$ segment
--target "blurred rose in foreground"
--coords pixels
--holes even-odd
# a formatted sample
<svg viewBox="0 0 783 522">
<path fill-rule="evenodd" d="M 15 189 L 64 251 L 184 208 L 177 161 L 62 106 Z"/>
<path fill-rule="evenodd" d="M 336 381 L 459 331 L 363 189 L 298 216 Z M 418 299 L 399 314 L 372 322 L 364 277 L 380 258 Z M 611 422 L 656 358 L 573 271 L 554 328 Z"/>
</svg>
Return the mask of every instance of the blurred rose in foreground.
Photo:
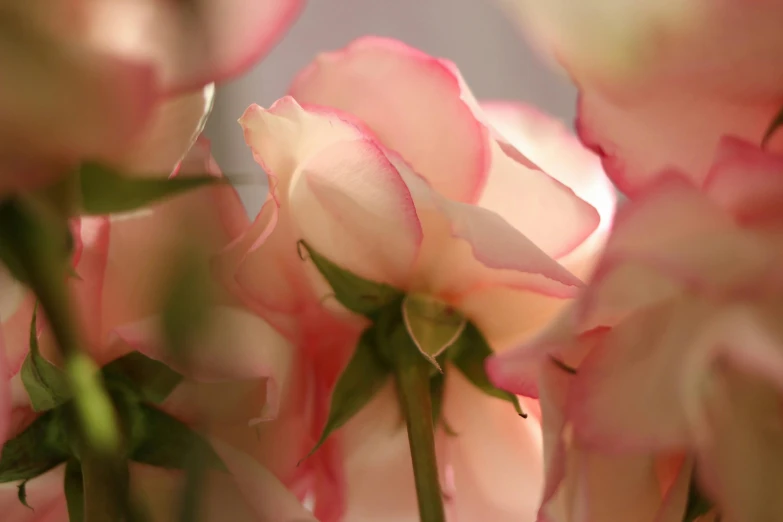
<svg viewBox="0 0 783 522">
<path fill-rule="evenodd" d="M 89 0 L 38 2 L 0 1 L 0 60 L 4 65 L 4 78 L 0 93 L 0 191 L 39 186 L 66 173 L 80 160 L 105 161 L 141 173 L 168 175 L 200 131 L 211 104 L 211 82 L 225 80 L 246 70 L 266 52 L 293 20 L 300 7 L 300 0 L 253 0 L 170 2 L 159 0 Z"/>
<path fill-rule="evenodd" d="M 607 174 L 621 190 L 632 197 L 665 168 L 676 167 L 700 184 L 705 178 L 721 136 L 732 135 L 758 145 L 783 104 L 783 33 L 778 29 L 783 15 L 783 1 L 695 0 L 652 1 L 642 0 L 589 0 L 578 2 L 525 0 L 508 2 L 530 22 L 528 27 L 537 41 L 556 56 L 580 89 L 577 127 L 582 141 L 602 157 Z M 777 134 L 768 145 L 773 150 L 782 150 L 783 135 Z"/>
<path fill-rule="evenodd" d="M 541 397 L 545 432 L 550 431 L 548 478 L 551 494 L 557 493 L 566 507 L 597 490 L 613 494 L 605 506 L 623 505 L 623 499 L 648 498 L 648 503 L 638 502 L 633 520 L 683 521 L 688 478 L 676 478 L 674 489 L 661 488 L 655 479 L 653 463 L 685 451 L 695 459 L 697 487 L 714 501 L 724 520 L 758 522 L 783 518 L 783 504 L 778 493 L 783 482 L 783 415 L 780 408 L 783 377 L 783 333 L 779 319 L 783 306 L 783 206 L 783 159 L 735 138 L 725 138 L 700 190 L 689 178 L 670 170 L 621 210 L 594 279 L 570 315 L 536 341 L 502 355 L 489 366 L 496 383 L 509 390 Z M 590 481 L 579 485 L 570 466 L 575 453 L 591 455 L 580 465 Z M 635 470 L 615 467 L 608 473 L 591 472 L 611 460 L 637 463 Z M 573 511 L 553 520 L 584 520 Z M 561 396 L 556 406 L 547 406 L 553 393 Z M 543 513 L 555 508 L 545 502 Z M 690 474 L 687 464 L 679 473 Z"/>
<path fill-rule="evenodd" d="M 127 383 L 105 372 L 104 379 L 124 424 L 129 421 L 122 415 L 171 416 L 172 429 L 189 429 L 203 437 L 227 469 L 207 470 L 196 510 L 208 521 L 287 522 L 312 520 L 297 498 L 280 483 L 257 450 L 256 424 L 276 417 L 289 378 L 293 348 L 264 321 L 244 308 L 211 274 L 211 260 L 249 225 L 238 195 L 227 184 L 203 188 L 132 213 L 100 217 L 83 217 L 72 224 L 76 242 L 70 286 L 86 349 L 105 370 L 134 351 L 163 362 L 184 377 L 153 402 L 129 393 Z M 34 510 L 22 505 L 17 494 L 18 480 L 7 481 L 7 458 L 17 436 L 57 408 L 37 415 L 23 376 L 31 354 L 31 328 L 35 298 L 24 294 L 4 311 L 2 329 L 4 345 L 0 389 L 0 428 L 5 444 L 0 474 L 0 506 L 7 520 L 15 522 L 68 521 L 63 490 L 63 467 L 55 458 L 52 469 L 26 483 L 27 501 Z M 169 522 L 180 517 L 187 466 L 182 464 L 177 453 L 189 440 L 147 441 L 164 449 L 130 454 L 131 489 L 155 522 Z M 173 312 L 185 315 L 192 333 L 183 354 L 167 344 L 166 315 Z M 199 142 L 180 167 L 177 177 L 208 171 L 219 177 L 205 143 Z M 60 360 L 49 328 L 39 309 L 34 337 L 43 357 L 56 363 Z M 177 279 L 195 269 L 196 276 L 185 280 L 187 293 L 172 304 L 170 293 Z M 162 365 L 147 367 L 130 375 L 154 384 Z M 204 317 L 193 317 L 192 301 L 201 297 L 208 308 Z M 67 448 L 74 435 L 59 434 L 57 443 Z M 41 439 L 39 449 L 52 452 L 49 439 Z M 157 419 L 145 429 L 154 430 L 164 421 Z M 148 436 L 138 428 L 127 437 Z"/>
<path fill-rule="evenodd" d="M 355 336 L 342 344 L 326 343 L 330 325 L 351 320 L 359 331 L 368 321 L 350 314 L 328 296 L 332 291 L 310 262 L 299 258 L 297 243 L 302 239 L 318 254 L 354 274 L 451 307 L 475 324 L 492 347 L 499 350 L 534 333 L 577 292 L 581 282 L 573 273 L 588 274 L 611 220 L 615 200 L 596 158 L 580 147 L 562 126 L 528 108 L 514 104 L 492 103 L 483 108 L 473 97 L 454 65 L 391 40 L 365 37 L 336 52 L 323 54 L 296 78 L 288 96 L 266 109 L 252 105 L 240 120 L 255 157 L 269 175 L 271 192 L 248 237 L 234 245 L 239 249 L 236 281 L 252 306 L 290 336 L 298 336 L 315 380 L 327 383 L 314 399 L 320 412 L 311 428 L 314 443 L 322 428 L 329 397 L 340 369 L 334 361 L 345 361 L 355 348 Z M 536 417 L 520 420 L 510 403 L 489 397 L 453 367 L 447 370 L 442 417 L 459 436 L 438 432 L 438 453 L 449 510 L 467 520 L 487 517 L 497 522 L 533 516 L 541 489 L 540 430 Z M 336 433 L 331 475 L 336 488 L 316 497 L 316 513 L 322 520 L 413 519 L 417 509 L 408 446 L 393 387 L 385 386 L 366 407 Z M 321 329 L 302 339 L 290 324 L 319 316 Z"/>
</svg>

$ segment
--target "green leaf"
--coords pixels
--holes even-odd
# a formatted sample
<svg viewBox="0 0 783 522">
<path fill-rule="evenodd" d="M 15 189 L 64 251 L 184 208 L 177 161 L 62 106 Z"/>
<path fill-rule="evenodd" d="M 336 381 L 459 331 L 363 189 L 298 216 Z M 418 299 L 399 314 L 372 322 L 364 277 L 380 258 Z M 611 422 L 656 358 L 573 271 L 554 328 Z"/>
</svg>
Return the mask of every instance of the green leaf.
<svg viewBox="0 0 783 522">
<path fill-rule="evenodd" d="M 485 369 L 485 360 L 493 354 L 490 347 L 481 333 L 473 323 L 468 323 L 462 335 L 450 352 L 451 361 L 471 383 L 486 394 L 510 402 L 519 415 L 526 418 L 527 414 L 522 409 L 516 395 L 497 388 L 490 382 Z"/>
<path fill-rule="evenodd" d="M 712 503 L 707 497 L 703 495 L 694 478 L 691 482 L 689 489 L 688 498 L 683 522 L 693 522 L 702 516 L 706 515 L 713 508 Z"/>
<path fill-rule="evenodd" d="M 781 108 L 772 121 L 766 131 L 762 139 L 761 144 L 762 148 L 766 146 L 768 142 L 776 132 L 779 127 L 783 126 L 783 108 Z"/>
<path fill-rule="evenodd" d="M 66 465 L 64 481 L 64 490 L 66 498 L 69 518 L 69 522 L 83 522 L 84 518 L 84 495 L 83 478 L 81 466 L 78 460 L 70 459 Z"/>
<path fill-rule="evenodd" d="M 374 327 L 370 327 L 361 335 L 352 357 L 343 371 L 338 380 L 331 398 L 329 415 L 326 424 L 318 441 L 308 456 L 312 455 L 326 440 L 332 432 L 342 426 L 365 406 L 377 393 L 386 382 L 391 370 L 378 355 L 375 350 L 375 342 L 376 334 Z"/>
<path fill-rule="evenodd" d="M 95 215 L 126 212 L 147 206 L 160 200 L 187 192 L 204 186 L 225 183 L 224 179 L 211 176 L 164 178 L 127 177 L 112 168 L 94 163 L 83 163 L 79 169 L 82 214 Z"/>
<path fill-rule="evenodd" d="M 104 376 L 107 382 L 118 380 L 124 382 L 144 399 L 156 403 L 162 403 L 183 379 L 181 375 L 170 368 L 162 362 L 152 359 L 139 352 L 134 351 L 107 364 L 103 369 Z"/>
<path fill-rule="evenodd" d="M 45 277 L 59 277 L 60 271 L 69 266 L 70 252 L 73 240 L 66 220 L 43 212 L 36 212 L 34 205 L 30 205 L 16 199 L 9 199 L 0 203 L 0 259 L 16 279 L 31 286 L 35 291 L 42 285 Z"/>
<path fill-rule="evenodd" d="M 306 250 L 317 269 L 330 285 L 338 301 L 349 310 L 361 315 L 370 316 L 396 300 L 403 297 L 403 292 L 388 285 L 364 279 L 336 265 L 319 254 L 303 241 L 298 244 L 302 258 L 301 247 Z"/>
<path fill-rule="evenodd" d="M 141 404 L 139 410 L 144 427 L 142 440 L 135 441 L 130 457 L 133 461 L 169 469 L 186 469 L 191 459 L 202 459 L 204 465 L 212 469 L 225 470 L 225 466 L 208 441 L 185 424 L 164 412 L 152 406 Z"/>
<path fill-rule="evenodd" d="M 467 322 L 464 316 L 446 303 L 426 295 L 414 294 L 407 294 L 402 303 L 402 315 L 408 333 L 421 354 L 436 368 L 441 372 L 441 367 L 435 359 L 458 339 L 464 330 Z"/>
<path fill-rule="evenodd" d="M 69 455 L 66 433 L 62 424 L 62 416 L 57 412 L 47 412 L 40 416 L 21 433 L 4 444 L 0 458 L 0 483 L 5 483 L 32 479 L 46 472 L 65 461 Z"/>
<path fill-rule="evenodd" d="M 30 330 L 29 351 L 21 369 L 21 379 L 28 394 L 34 411 L 44 411 L 52 409 L 71 399 L 71 391 L 65 373 L 45 359 L 40 353 L 37 337 L 37 304 L 33 312 Z"/>
<path fill-rule="evenodd" d="M 26 487 L 28 480 L 23 480 L 17 487 L 18 491 L 17 493 L 19 502 L 24 506 L 34 511 L 32 507 L 28 504 L 27 500 L 27 496 Z"/>
</svg>

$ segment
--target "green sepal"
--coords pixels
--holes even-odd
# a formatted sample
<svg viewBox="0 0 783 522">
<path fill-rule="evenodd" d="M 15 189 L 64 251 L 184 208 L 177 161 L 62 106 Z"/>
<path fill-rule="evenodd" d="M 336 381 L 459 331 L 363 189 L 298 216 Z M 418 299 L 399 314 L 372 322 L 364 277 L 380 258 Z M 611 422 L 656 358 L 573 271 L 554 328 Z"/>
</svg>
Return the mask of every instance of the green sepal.
<svg viewBox="0 0 783 522">
<path fill-rule="evenodd" d="M 427 295 L 407 294 L 402 302 L 402 315 L 407 332 L 419 351 L 437 370 L 442 371 L 441 365 L 436 360 L 446 349 L 459 339 L 467 323 L 465 317 L 450 306 Z"/>
<path fill-rule="evenodd" d="M 134 351 L 107 364 L 102 370 L 107 384 L 113 381 L 120 381 L 124 383 L 143 399 L 158 404 L 162 403 L 183 379 L 182 375 L 173 370 L 163 363 L 148 357 L 140 352 Z"/>
<path fill-rule="evenodd" d="M 23 363 L 20 373 L 22 382 L 29 397 L 34 411 L 44 411 L 52 409 L 68 401 L 72 396 L 65 372 L 52 364 L 40 354 L 37 336 L 37 304 L 33 311 L 30 331 L 29 352 Z"/>
<path fill-rule="evenodd" d="M 762 139 L 761 144 L 762 148 L 766 146 L 768 142 L 781 126 L 783 126 L 783 106 L 775 116 L 766 131 Z"/>
<path fill-rule="evenodd" d="M 401 291 L 389 285 L 368 280 L 360 277 L 338 266 L 322 256 L 312 249 L 305 241 L 301 241 L 297 244 L 300 249 L 300 256 L 304 257 L 301 252 L 302 248 L 306 250 L 315 266 L 331 287 L 337 300 L 350 311 L 366 316 L 371 316 L 394 301 L 400 299 L 405 295 Z"/>
<path fill-rule="evenodd" d="M 20 503 L 24 506 L 34 511 L 32 507 L 28 504 L 27 499 L 27 494 L 26 487 L 28 480 L 23 480 L 17 487 L 17 496 Z"/>
<path fill-rule="evenodd" d="M 81 466 L 78 460 L 72 459 L 67 462 L 64 477 L 64 491 L 66 499 L 69 518 L 69 522 L 83 522 L 84 518 L 84 497 L 83 478 Z"/>
<path fill-rule="evenodd" d="M 445 389 L 446 375 L 449 367 L 445 364 L 446 358 L 444 353 L 437 361 L 442 369 L 442 372 L 437 372 L 430 376 L 430 393 L 432 405 L 432 411 L 433 425 L 437 427 L 438 425 L 442 426 L 445 432 L 451 436 L 455 436 L 456 432 L 452 429 L 442 414 L 443 397 Z"/>
<path fill-rule="evenodd" d="M 130 459 L 137 462 L 163 468 L 183 470 L 187 468 L 189 463 L 193 459 L 200 459 L 207 468 L 226 471 L 225 465 L 207 440 L 185 424 L 166 413 L 150 405 L 140 404 L 138 410 L 136 422 L 142 423 L 143 429 L 133 431 L 142 434 L 139 440 L 133 441 Z"/>
<path fill-rule="evenodd" d="M 58 411 L 49 411 L 37 418 L 21 433 L 4 444 L 0 458 L 0 483 L 5 483 L 32 479 L 46 472 L 65 461 L 69 455 L 69 449 L 67 445 L 67 437 L 62 414 Z"/>
<path fill-rule="evenodd" d="M 341 427 L 364 407 L 378 393 L 389 377 L 391 370 L 378 355 L 375 348 L 376 336 L 375 328 L 371 326 L 363 332 L 350 360 L 337 381 L 331 398 L 329 414 L 326 424 L 317 443 L 307 456 L 312 455 L 326 440 L 333 431 Z"/>
<path fill-rule="evenodd" d="M 200 176 L 168 178 L 164 177 L 134 177 L 126 176 L 113 168 L 95 163 L 83 163 L 78 170 L 82 214 L 93 215 L 128 212 L 150 205 L 163 199 L 181 194 L 194 189 L 210 185 L 225 183 L 225 179 L 207 175 Z"/>
<path fill-rule="evenodd" d="M 683 519 L 683 522 L 693 522 L 700 517 L 709 513 L 713 506 L 712 502 L 702 493 L 696 482 L 695 478 L 692 478 L 690 483 L 687 502 Z"/>
<path fill-rule="evenodd" d="M 485 367 L 485 362 L 493 353 L 485 338 L 473 323 L 468 323 L 462 335 L 449 351 L 449 357 L 456 368 L 475 386 L 487 395 L 507 401 L 512 404 L 519 415 L 526 418 L 527 414 L 523 411 L 516 395 L 495 387 L 488 377 Z"/>
</svg>

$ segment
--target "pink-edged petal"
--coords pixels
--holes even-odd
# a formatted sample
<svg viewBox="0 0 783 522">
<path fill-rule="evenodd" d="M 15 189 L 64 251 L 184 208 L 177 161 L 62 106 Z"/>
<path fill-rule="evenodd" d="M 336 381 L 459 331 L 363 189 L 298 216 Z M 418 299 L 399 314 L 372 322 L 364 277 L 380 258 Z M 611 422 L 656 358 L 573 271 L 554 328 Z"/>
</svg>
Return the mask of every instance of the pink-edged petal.
<svg viewBox="0 0 783 522">
<path fill-rule="evenodd" d="M 320 199 L 313 210 L 334 226 L 340 210 L 328 196 L 329 187 L 341 179 L 353 181 L 348 193 L 341 196 L 344 200 L 350 194 L 361 196 L 356 190 L 366 189 L 365 195 L 386 200 L 386 209 L 396 208 L 393 218 L 401 225 L 394 237 L 399 240 L 386 247 L 382 245 L 382 234 L 377 235 L 371 248 L 387 252 L 397 245 L 403 249 L 386 263 L 397 264 L 397 276 L 411 260 L 411 242 L 416 242 L 410 195 L 406 197 L 404 184 L 395 179 L 393 169 L 359 129 L 332 112 L 304 110 L 292 97 L 284 97 L 267 110 L 252 105 L 240 120 L 248 144 L 252 149 L 255 158 L 269 176 L 270 194 L 251 228 L 229 248 L 224 261 L 230 264 L 233 257 L 236 268 L 236 281 L 243 291 L 264 308 L 286 313 L 303 313 L 308 308 L 318 307 L 321 296 L 313 292 L 304 261 L 298 255 L 297 243 L 302 237 L 302 225 L 310 228 L 321 225 L 306 216 L 308 209 L 299 204 L 295 210 L 291 203 L 292 180 L 297 177 L 297 197 L 314 198 L 318 193 Z M 356 152 L 348 160 L 354 164 L 350 172 L 338 164 L 340 147 L 351 147 L 341 142 L 356 144 Z M 352 251 L 335 253 L 324 241 L 331 241 L 330 237 L 307 237 L 315 240 L 314 249 L 326 246 L 328 250 L 319 252 L 326 257 L 351 255 Z M 349 222 L 337 229 L 354 234 L 367 234 L 359 228 L 373 224 Z M 392 191 L 385 196 L 371 186 L 372 180 L 382 182 Z M 346 211 L 360 212 L 369 201 L 359 198 Z M 322 163 L 321 167 L 308 165 L 315 159 Z M 378 172 L 368 172 L 372 165 L 380 167 Z M 361 164 L 363 152 L 370 163 Z M 365 266 L 358 269 L 373 270 L 374 266 Z"/>
<path fill-rule="evenodd" d="M 783 356 L 779 348 L 783 340 L 783 332 L 773 319 L 776 309 L 767 311 L 740 305 L 726 308 L 716 312 L 712 306 L 695 300 L 682 300 L 679 305 L 647 310 L 629 318 L 611 332 L 600 346 L 595 347 L 579 368 L 569 409 L 578 437 L 586 443 L 602 447 L 607 450 L 629 448 L 682 448 L 692 436 L 703 437 L 708 425 L 702 406 L 706 387 L 712 380 L 713 361 L 722 356 L 727 358 L 739 367 L 763 376 L 783 389 Z M 669 382 L 669 386 L 661 387 L 659 382 Z"/>
<path fill-rule="evenodd" d="M 483 518 L 500 522 L 533 520 L 540 501 L 544 483 L 543 457 L 541 427 L 534 418 L 521 419 L 509 403 L 486 395 L 471 384 L 453 368 L 447 374 L 443 411 L 443 418 L 457 435 L 443 438 L 448 451 L 448 463 L 453 472 L 454 489 L 453 500 L 459 520 L 479 520 Z"/>
<path fill-rule="evenodd" d="M 578 439 L 591 446 L 606 451 L 663 448 L 671 449 L 685 447 L 689 438 L 688 418 L 682 406 L 685 383 L 698 372 L 697 362 L 704 363 L 705 353 L 691 353 L 686 357 L 686 348 L 690 353 L 696 334 L 694 325 L 706 318 L 704 307 L 684 305 L 673 309 L 662 307 L 646 310 L 628 318 L 604 337 L 603 341 L 591 351 L 579 367 L 572 388 L 572 395 L 568 410 Z M 661 386 L 660 382 L 669 382 L 668 386 Z"/>
<path fill-rule="evenodd" d="M 90 347 L 94 349 L 99 349 L 103 341 L 101 335 L 103 296 L 103 291 L 110 240 L 110 220 L 106 217 L 82 217 L 80 224 L 80 234 L 82 245 L 82 250 L 79 261 L 74 269 L 79 277 L 71 280 L 69 284 L 73 297 L 77 304 L 76 308 L 81 325 L 83 334 Z"/>
<path fill-rule="evenodd" d="M 588 238 L 565 256 L 558 259 L 562 264 L 581 277 L 587 275 L 610 230 L 616 203 L 615 190 L 604 173 L 598 158 L 580 144 L 576 138 L 561 122 L 542 113 L 531 107 L 519 103 L 494 101 L 482 103 L 481 108 L 492 126 L 521 153 L 553 178 L 573 190 L 576 196 L 596 209 L 601 222 Z"/>
<path fill-rule="evenodd" d="M 701 184 L 707 175 L 720 140 L 725 135 L 734 136 L 759 144 L 774 116 L 783 104 L 783 96 L 744 101 L 723 97 L 688 86 L 685 80 L 662 82 L 649 89 L 625 92 L 616 100 L 589 85 L 584 85 L 581 91 L 577 127 L 582 142 L 601 157 L 607 174 L 621 191 L 633 198 L 663 170 L 674 168 L 686 173 L 695 183 Z M 768 144 L 773 151 L 783 149 L 783 136 L 779 132 Z"/>
<path fill-rule="evenodd" d="M 128 153 L 117 159 L 119 166 L 135 175 L 161 177 L 168 177 L 193 144 L 203 129 L 212 107 L 214 96 L 214 85 L 210 84 L 199 90 L 166 100 L 156 106 L 155 112 L 138 138 L 129 144 L 127 148 Z"/>
<path fill-rule="evenodd" d="M 581 318 L 586 328 L 614 324 L 624 316 L 644 307 L 669 298 L 686 289 L 708 295 L 751 288 L 770 261 L 770 248 L 762 239 L 739 228 L 732 217 L 684 180 L 674 177 L 668 177 L 660 180 L 644 194 L 621 209 L 617 216 L 614 229 L 605 249 L 605 255 L 581 304 Z"/>
<path fill-rule="evenodd" d="M 489 164 L 488 131 L 476 118 L 466 100 L 473 97 L 462 88 L 460 80 L 439 60 L 395 40 L 376 37 L 367 37 L 355 41 L 343 50 L 322 54 L 295 79 L 289 93 L 301 103 L 333 107 L 351 114 L 373 131 L 383 145 L 397 152 L 438 191 L 447 197 L 461 201 L 475 201 L 485 181 Z"/>
<path fill-rule="evenodd" d="M 412 172 L 398 159 L 393 159 L 413 198 L 423 227 L 424 240 L 417 264 L 414 286 L 452 301 L 458 301 L 470 292 L 494 286 L 502 286 L 533 291 L 552 296 L 563 297 L 573 295 L 581 284 L 579 280 L 498 215 L 484 208 L 447 199 L 434 191 L 424 179 Z"/>
<path fill-rule="evenodd" d="M 772 154 L 753 144 L 734 138 L 727 137 L 721 140 L 715 160 L 705 181 L 704 188 L 709 197 L 725 208 L 743 225 L 759 225 L 771 221 L 775 223 L 781 223 L 781 210 L 778 203 L 783 195 L 783 156 Z"/>
<path fill-rule="evenodd" d="M 557 375 L 561 372 L 571 373 L 576 371 L 582 361 L 592 349 L 602 342 L 608 330 L 600 328 L 577 335 L 577 326 L 574 315 L 574 307 L 571 306 L 553 320 L 532 339 L 518 346 L 491 357 L 486 363 L 486 369 L 490 378 L 495 386 L 525 397 L 539 398 L 541 375 L 542 370 Z M 559 383 L 563 379 L 557 377 Z"/>
<path fill-rule="evenodd" d="M 3 513 L 3 520 L 9 522 L 68 522 L 68 516 L 65 497 L 63 493 L 63 474 L 64 466 L 60 466 L 26 483 L 27 502 L 30 507 L 23 505 L 18 499 L 18 488 L 16 483 L 7 483 L 0 485 L 0 507 Z"/>
<path fill-rule="evenodd" d="M 192 5 L 183 5 L 155 0 L 90 0 L 89 8 L 90 39 L 97 47 L 125 56 L 154 63 L 167 91 L 179 93 L 201 87 L 211 82 L 224 81 L 242 73 L 263 57 L 280 38 L 299 13 L 303 2 L 299 0 L 198 0 Z"/>
<path fill-rule="evenodd" d="M 328 147 L 301 165 L 301 177 L 290 188 L 290 212 L 303 239 L 320 254 L 343 268 L 364 278 L 403 287 L 408 283 L 412 266 L 417 256 L 422 239 L 421 225 L 409 190 L 401 176 L 379 148 L 370 140 L 341 141 Z"/>
<path fill-rule="evenodd" d="M 600 218 L 595 208 L 575 195 L 572 190 L 543 171 L 523 165 L 506 154 L 494 141 L 491 147 L 492 167 L 485 187 L 478 201 L 478 205 L 499 215 L 550 256 L 559 257 L 571 252 L 597 229 Z"/>
</svg>

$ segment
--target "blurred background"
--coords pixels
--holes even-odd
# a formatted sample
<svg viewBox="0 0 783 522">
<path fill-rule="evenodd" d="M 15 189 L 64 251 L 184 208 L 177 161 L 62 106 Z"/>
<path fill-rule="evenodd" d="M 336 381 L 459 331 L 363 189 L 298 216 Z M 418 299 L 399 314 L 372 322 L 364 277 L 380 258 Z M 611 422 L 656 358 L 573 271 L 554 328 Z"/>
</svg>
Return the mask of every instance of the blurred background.
<svg viewBox="0 0 783 522">
<path fill-rule="evenodd" d="M 574 116 L 576 92 L 566 77 L 555 72 L 536 55 L 510 21 L 505 18 L 495 2 L 488 0 L 308 0 L 302 15 L 283 40 L 258 66 L 243 77 L 218 89 L 214 110 L 207 126 L 206 133 L 213 143 L 213 153 L 225 173 L 250 175 L 259 182 L 239 188 L 250 215 L 255 215 L 266 193 L 265 178 L 246 146 L 237 120 L 251 103 L 267 106 L 285 94 L 293 76 L 311 61 L 320 50 L 339 49 L 357 37 L 372 34 L 399 39 L 431 55 L 450 59 L 456 63 L 478 99 L 511 99 L 531 104 L 571 125 Z"/>
</svg>

